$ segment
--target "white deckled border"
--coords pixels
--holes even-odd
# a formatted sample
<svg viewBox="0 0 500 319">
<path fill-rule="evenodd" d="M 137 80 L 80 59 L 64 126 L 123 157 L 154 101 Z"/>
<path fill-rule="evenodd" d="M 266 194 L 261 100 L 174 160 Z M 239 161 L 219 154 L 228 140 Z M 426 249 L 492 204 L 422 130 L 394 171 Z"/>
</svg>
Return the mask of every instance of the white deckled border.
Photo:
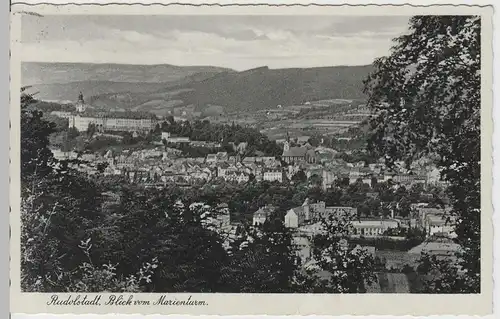
<svg viewBox="0 0 500 319">
<path fill-rule="evenodd" d="M 19 49 L 19 15 L 13 14 L 11 22 L 11 43 L 12 47 L 10 96 L 12 103 L 10 110 L 11 128 L 10 204 L 12 209 L 11 218 L 11 286 L 10 290 L 11 312 L 39 314 L 46 319 L 49 313 L 100 313 L 108 315 L 81 315 L 80 318 L 111 318 L 111 313 L 133 314 L 238 315 L 337 315 L 341 314 L 368 315 L 390 313 L 394 315 L 432 315 L 455 314 L 484 315 L 491 312 L 492 271 L 487 262 L 492 260 L 492 241 L 491 175 L 492 161 L 491 153 L 493 122 L 492 117 L 492 48 L 489 40 L 492 30 L 490 8 L 479 8 L 494 2 L 475 0 L 473 8 L 470 1 L 390 1 L 392 5 L 384 6 L 388 1 L 367 1 L 351 0 L 347 6 L 328 7 L 324 6 L 274 6 L 285 3 L 307 4 L 303 1 L 272 1 L 273 7 L 264 5 L 254 6 L 237 6 L 231 1 L 218 1 L 217 4 L 233 4 L 228 6 L 192 6 L 198 4 L 216 3 L 212 1 L 188 1 L 192 5 L 178 6 L 143 5 L 159 2 L 144 0 L 139 5 L 109 5 L 110 1 L 97 0 L 91 1 L 74 1 L 52 0 L 53 4 L 72 3 L 76 4 L 58 7 L 43 5 L 30 6 L 15 4 L 11 11 L 40 12 L 54 14 L 105 14 L 116 13 L 118 9 L 121 14 L 254 14 L 349 15 L 356 14 L 365 15 L 466 14 L 487 14 L 483 22 L 482 74 L 484 83 L 482 89 L 482 158 L 482 187 L 485 193 L 482 197 L 482 259 L 484 260 L 482 278 L 482 293 L 477 295 L 401 295 L 389 294 L 367 295 L 237 294 L 169 294 L 173 296 L 189 295 L 208 301 L 209 307 L 116 307 L 46 307 L 47 294 L 33 294 L 21 293 L 19 287 L 19 164 L 19 111 L 18 107 L 20 78 L 19 62 L 14 53 Z M 91 2 L 97 4 L 109 4 L 96 6 L 82 6 L 77 4 Z M 265 1 L 242 1 L 238 4 L 265 3 Z M 500 129 L 496 123 L 495 137 L 497 142 Z M 314 1 L 314 3 L 325 5 L 334 1 Z M 126 0 L 119 3 L 133 4 L 140 1 Z M 495 118 L 499 118 L 499 107 L 495 106 Z M 39 3 L 44 1 L 25 0 L 24 3 Z M 495 194 L 500 194 L 500 190 L 497 181 Z M 142 315 L 132 315 L 127 318 L 142 318 Z M 17 318 L 29 318 L 24 315 L 12 315 Z M 418 6 L 401 6 L 415 2 Z M 427 6 L 432 4 L 442 4 L 436 8 Z M 497 225 L 500 218 L 496 214 L 494 218 Z M 500 71 L 496 62 L 496 75 Z M 462 3 L 469 6 L 455 6 Z M 65 315 L 53 318 L 67 318 Z M 498 177 L 498 167 L 494 170 Z M 500 153 L 496 147 L 495 154 Z M 492 196 L 497 201 L 498 196 Z M 498 201 L 494 206 L 499 207 Z"/>
</svg>

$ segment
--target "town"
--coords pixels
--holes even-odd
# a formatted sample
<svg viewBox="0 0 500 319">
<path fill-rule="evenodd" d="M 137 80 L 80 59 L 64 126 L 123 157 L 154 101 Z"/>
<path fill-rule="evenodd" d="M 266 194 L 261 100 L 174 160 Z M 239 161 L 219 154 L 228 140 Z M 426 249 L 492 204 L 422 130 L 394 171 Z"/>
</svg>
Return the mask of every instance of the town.
<svg viewBox="0 0 500 319">
<path fill-rule="evenodd" d="M 91 111 L 80 93 L 72 111 L 54 111 L 50 114 L 68 120 L 68 127 L 62 131 L 72 130 L 74 136 L 85 136 L 87 145 L 102 138 L 113 141 L 112 146 L 91 151 L 51 147 L 55 159 L 72 162 L 71 166 L 91 177 L 117 178 L 136 187 L 161 189 L 173 185 L 180 188 L 203 188 L 229 184 L 241 190 L 256 183 L 266 183 L 276 188 L 305 188 L 314 198 L 306 197 L 300 205 L 284 207 L 286 213 L 281 216 L 285 226 L 291 230 L 298 260 L 305 269 L 314 269 L 313 244 L 315 236 L 324 232 L 321 219 L 346 215 L 352 222 L 349 229 L 350 241 L 369 251 L 383 269 L 390 272 L 402 272 L 405 267 L 415 267 L 422 252 L 443 258 L 453 257 L 459 247 L 453 243 L 454 233 L 453 221 L 447 213 L 446 200 L 436 198 L 447 185 L 441 181 L 439 172 L 430 159 L 413 162 L 409 166 L 399 161 L 395 167 L 387 168 L 383 157 L 369 162 L 364 160 L 348 161 L 353 150 L 339 151 L 320 142 L 311 143 L 311 137 L 286 135 L 285 139 L 265 142 L 274 146 L 267 149 L 256 149 L 255 138 L 250 142 L 241 139 L 229 141 L 204 135 L 203 139 L 190 139 L 187 120 L 161 119 L 150 114 L 134 113 L 98 113 Z M 275 203 L 269 201 L 242 216 L 226 203 L 214 207 L 218 212 L 213 220 L 204 224 L 213 228 L 226 239 L 225 247 L 229 247 L 242 223 L 247 223 L 257 228 L 265 223 L 277 209 Z M 340 194 L 341 200 L 324 199 L 333 193 Z M 205 203 L 197 203 L 206 209 L 213 209 Z M 351 196 L 343 194 L 357 188 Z M 362 149 L 353 151 L 363 154 L 367 151 Z M 132 143 L 134 139 L 141 140 L 139 144 Z M 205 120 L 204 126 L 212 125 Z M 124 139 L 133 140 L 126 144 Z"/>
</svg>

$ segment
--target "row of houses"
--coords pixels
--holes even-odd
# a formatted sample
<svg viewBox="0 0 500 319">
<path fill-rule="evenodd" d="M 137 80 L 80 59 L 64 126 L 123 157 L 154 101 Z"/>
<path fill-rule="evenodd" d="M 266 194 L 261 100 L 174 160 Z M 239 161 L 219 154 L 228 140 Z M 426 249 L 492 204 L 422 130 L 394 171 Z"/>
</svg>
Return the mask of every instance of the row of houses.
<svg viewBox="0 0 500 319">
<path fill-rule="evenodd" d="M 300 233 L 313 235 L 322 231 L 321 221 L 323 218 L 336 217 L 345 217 L 351 221 L 351 226 L 350 234 L 354 236 L 364 236 L 369 237 L 385 235 L 389 229 L 404 228 L 409 227 L 404 221 L 393 218 L 369 218 L 357 219 L 357 209 L 352 207 L 329 207 L 322 201 L 311 204 L 307 198 L 301 206 L 289 209 L 286 213 L 284 219 L 285 226 L 289 228 L 294 229 Z M 455 220 L 449 216 L 447 209 L 429 208 L 419 208 L 417 219 L 413 221 L 411 226 L 423 229 L 428 236 L 440 235 L 446 237 L 453 237 Z M 277 208 L 273 206 L 264 206 L 254 213 L 253 218 L 253 225 L 262 225 Z"/>
</svg>

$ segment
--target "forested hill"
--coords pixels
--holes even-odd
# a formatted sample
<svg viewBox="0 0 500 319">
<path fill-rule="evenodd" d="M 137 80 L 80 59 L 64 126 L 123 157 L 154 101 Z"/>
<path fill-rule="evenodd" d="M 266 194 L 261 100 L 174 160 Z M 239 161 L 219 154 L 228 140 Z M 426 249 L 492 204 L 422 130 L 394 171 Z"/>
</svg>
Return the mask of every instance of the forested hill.
<svg viewBox="0 0 500 319">
<path fill-rule="evenodd" d="M 103 65 L 67 63 L 48 64 L 40 63 L 23 63 L 23 84 L 28 85 L 34 84 L 34 88 L 41 93 L 37 97 L 44 100 L 73 101 L 81 90 L 89 102 L 101 108 L 114 109 L 153 111 L 157 114 L 166 114 L 168 110 L 174 107 L 194 107 L 194 111 L 203 111 L 213 106 L 219 107 L 226 113 L 246 111 L 250 112 L 282 106 L 301 104 L 308 101 L 327 99 L 364 99 L 363 88 L 363 81 L 372 69 L 372 65 L 362 66 L 341 66 L 306 68 L 274 69 L 264 67 L 238 72 L 228 69 L 206 66 L 181 67 L 168 65 L 146 66 L 109 64 Z"/>
<path fill-rule="evenodd" d="M 39 93 L 36 97 L 44 100 L 67 101 L 74 101 L 78 93 L 82 92 L 86 98 L 102 95 L 124 93 L 132 95 L 145 94 L 162 91 L 173 85 L 179 85 L 213 76 L 220 72 L 233 72 L 229 69 L 210 66 L 178 66 L 165 64 L 157 65 L 102 64 L 84 63 L 57 63 L 23 62 L 21 66 L 22 74 L 22 85 L 32 85 Z"/>
<path fill-rule="evenodd" d="M 117 82 L 140 83 L 159 83 L 176 81 L 198 73 L 210 73 L 214 74 L 231 70 L 226 68 L 211 66 L 179 66 L 166 64 L 150 65 L 114 64 L 108 63 L 104 64 L 86 63 L 55 63 L 33 62 L 23 62 L 21 66 L 22 72 L 22 81 L 23 85 L 45 84 L 56 84 L 85 81 L 102 81 Z"/>
<path fill-rule="evenodd" d="M 188 104 L 193 104 L 197 109 L 201 110 L 208 105 L 222 105 L 227 112 L 240 111 L 253 111 L 275 107 L 279 105 L 286 105 L 301 104 L 307 101 L 334 98 L 356 99 L 365 97 L 362 91 L 363 81 L 371 70 L 373 66 L 336 66 L 334 67 L 326 67 L 299 69 L 271 69 L 264 67 L 241 72 L 220 73 L 206 80 L 182 85 L 177 88 L 189 88 L 194 89 L 179 94 L 177 98 Z"/>
</svg>

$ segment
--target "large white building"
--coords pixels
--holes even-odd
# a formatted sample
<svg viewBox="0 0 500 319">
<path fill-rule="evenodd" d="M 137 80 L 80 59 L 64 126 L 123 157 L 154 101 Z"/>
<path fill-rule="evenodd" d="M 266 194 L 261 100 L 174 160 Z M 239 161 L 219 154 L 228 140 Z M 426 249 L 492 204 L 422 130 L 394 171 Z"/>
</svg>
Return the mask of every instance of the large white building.
<svg viewBox="0 0 500 319">
<path fill-rule="evenodd" d="M 76 114 L 69 117 L 69 127 L 75 128 L 79 131 L 86 131 L 90 124 L 94 124 L 97 130 L 102 132 L 109 131 L 148 131 L 154 129 L 157 122 L 153 115 L 149 114 L 126 112 L 103 112 L 101 113 L 93 112 L 91 113 L 86 113 Z"/>
<path fill-rule="evenodd" d="M 263 180 L 272 182 L 274 181 L 283 182 L 283 178 L 284 174 L 282 170 L 280 169 L 276 170 L 269 170 L 264 172 L 263 175 Z"/>
<path fill-rule="evenodd" d="M 93 107 L 85 104 L 82 93 L 80 93 L 74 112 L 51 112 L 60 117 L 68 118 L 68 124 L 70 128 L 75 128 L 79 131 L 86 131 L 90 124 L 94 124 L 97 131 L 103 132 L 108 131 L 148 131 L 154 129 L 157 122 L 156 118 L 153 114 L 136 112 L 98 112 L 94 110 L 89 110 Z"/>
<path fill-rule="evenodd" d="M 352 222 L 353 230 L 353 235 L 370 236 L 381 236 L 387 230 L 391 228 L 398 228 L 399 222 L 395 220 L 386 219 L 384 220 L 358 220 Z"/>
</svg>

